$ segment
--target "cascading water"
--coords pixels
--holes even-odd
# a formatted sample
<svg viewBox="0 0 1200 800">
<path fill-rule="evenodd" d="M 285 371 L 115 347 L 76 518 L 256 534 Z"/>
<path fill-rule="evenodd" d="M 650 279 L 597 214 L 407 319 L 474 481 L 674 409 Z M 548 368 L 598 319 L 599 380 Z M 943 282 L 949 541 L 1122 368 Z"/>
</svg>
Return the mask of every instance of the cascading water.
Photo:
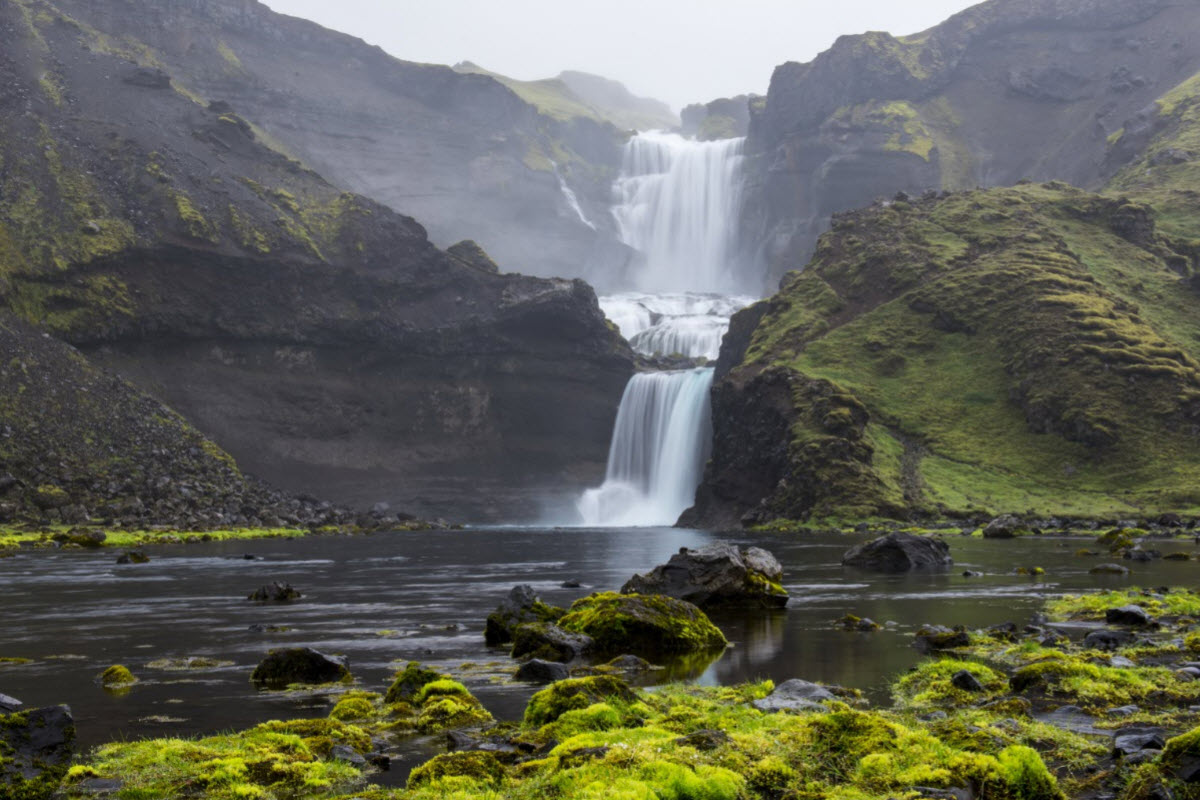
<svg viewBox="0 0 1200 800">
<path fill-rule="evenodd" d="M 682 357 L 715 360 L 732 314 L 754 298 L 731 295 L 737 284 L 737 224 L 740 216 L 742 139 L 698 143 L 673 134 L 650 132 L 633 137 L 625 147 L 622 172 L 615 185 L 616 204 L 612 212 L 622 241 L 639 252 L 634 281 L 638 291 L 603 297 L 601 307 L 639 354 Z M 693 369 L 640 373 L 629 382 L 619 408 L 604 485 L 585 492 L 576 505 L 584 524 L 602 526 L 672 525 L 693 502 L 711 442 L 710 393 L 714 370 L 701 366 Z"/>
</svg>

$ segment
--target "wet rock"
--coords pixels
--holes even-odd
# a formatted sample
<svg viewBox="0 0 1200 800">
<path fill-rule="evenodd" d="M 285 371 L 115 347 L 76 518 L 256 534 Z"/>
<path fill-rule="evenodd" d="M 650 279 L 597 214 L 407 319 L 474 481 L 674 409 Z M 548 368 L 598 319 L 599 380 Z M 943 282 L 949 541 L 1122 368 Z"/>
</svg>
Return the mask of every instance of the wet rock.
<svg viewBox="0 0 1200 800">
<path fill-rule="evenodd" d="M 16 798 L 35 798 L 48 797 L 57 787 L 68 767 L 72 756 L 75 737 L 75 726 L 69 707 L 60 705 L 0 715 L 0 767 L 0 796 Z"/>
<path fill-rule="evenodd" d="M 926 625 L 915 633 L 914 646 L 923 653 L 928 653 L 970 646 L 970 637 L 966 630 L 960 626 L 952 629 L 944 626 L 930 626 Z"/>
<path fill-rule="evenodd" d="M 880 630 L 881 626 L 869 618 L 861 618 L 853 614 L 849 614 L 837 621 L 843 629 L 850 631 L 863 632 L 872 632 Z"/>
<path fill-rule="evenodd" d="M 984 691 L 984 687 L 980 681 L 970 672 L 966 670 L 961 670 L 953 675 L 951 679 L 951 683 L 954 687 L 964 691 L 975 693 Z"/>
<path fill-rule="evenodd" d="M 264 602 L 288 602 L 302 597 L 301 593 L 293 588 L 289 583 L 280 584 L 278 581 L 271 584 L 262 586 L 248 596 L 248 600 Z"/>
<path fill-rule="evenodd" d="M 1138 665 L 1132 660 L 1122 656 L 1112 656 L 1109 661 L 1109 666 L 1117 668 L 1134 668 Z"/>
<path fill-rule="evenodd" d="M 673 740 L 673 745 L 691 747 L 702 752 L 706 752 L 718 749 L 731 741 L 729 736 L 724 730 L 704 729 L 686 735 Z"/>
<path fill-rule="evenodd" d="M 1012 515 L 1003 515 L 994 519 L 984 528 L 983 533 L 984 538 L 999 538 L 1004 539 L 1016 537 L 1030 532 L 1029 528 L 1019 519 Z"/>
<path fill-rule="evenodd" d="M 4 694 L 0 694 L 0 713 L 6 714 L 19 711 L 24 705 L 20 700 Z"/>
<path fill-rule="evenodd" d="M 594 643 L 591 637 L 583 634 L 568 632 L 551 623 L 528 623 L 517 626 L 514 634 L 512 654 L 514 658 L 522 658 L 528 656 L 538 659 L 566 663 L 582 657 L 594 650 Z"/>
<path fill-rule="evenodd" d="M 1117 717 L 1126 717 L 1134 715 L 1140 711 L 1140 707 L 1136 705 L 1125 705 L 1127 706 L 1116 707 L 1108 709 L 1105 713 L 1110 716 Z"/>
<path fill-rule="evenodd" d="M 788 601 L 787 592 L 781 587 L 782 567 L 774 556 L 760 547 L 740 548 L 726 542 L 719 542 L 696 549 L 681 548 L 666 564 L 657 566 L 649 574 L 633 576 L 620 590 L 625 594 L 663 595 L 683 600 L 703 608 L 722 606 L 759 606 L 771 608 L 783 607 Z"/>
<path fill-rule="evenodd" d="M 351 747 L 344 745 L 334 745 L 330 752 L 330 759 L 341 761 L 360 767 L 367 765 L 367 759 Z"/>
<path fill-rule="evenodd" d="M 984 573 L 977 571 L 967 570 L 962 573 L 962 577 L 969 578 L 983 577 Z"/>
<path fill-rule="evenodd" d="M 552 683 L 569 677 L 569 671 L 562 663 L 547 661 L 540 659 L 534 658 L 520 666 L 515 675 L 516 680 L 529 683 L 541 684 Z"/>
<path fill-rule="evenodd" d="M 1119 730 L 1114 733 L 1113 748 L 1112 752 L 1114 757 L 1120 757 L 1146 750 L 1161 751 L 1165 746 L 1165 741 L 1163 729 L 1134 727 Z"/>
<path fill-rule="evenodd" d="M 1106 623 L 1133 626 L 1148 626 L 1153 624 L 1154 620 L 1145 609 L 1137 605 L 1129 605 L 1106 610 L 1105 619 Z"/>
<path fill-rule="evenodd" d="M 596 653 L 606 655 L 633 654 L 649 658 L 700 652 L 717 652 L 729 644 L 723 634 L 700 608 L 686 601 L 662 595 L 620 594 L 610 592 L 591 595 L 576 601 L 559 623 L 563 629 L 592 638 Z"/>
<path fill-rule="evenodd" d="M 614 658 L 605 664 L 604 666 L 614 670 L 630 674 L 643 673 L 657 669 L 659 668 L 644 659 L 637 656 L 625 654 Z"/>
<path fill-rule="evenodd" d="M 547 605 L 541 601 L 531 586 L 520 585 L 511 589 L 508 595 L 487 618 L 485 629 L 485 643 L 489 646 L 494 647 L 513 641 L 515 632 L 518 626 L 529 623 L 555 623 L 565 612 L 561 609 Z"/>
<path fill-rule="evenodd" d="M 895 532 L 850 549 L 843 557 L 842 565 L 880 572 L 902 572 L 918 569 L 941 569 L 953 564 L 948 545 L 939 539 L 914 535 L 901 532 Z"/>
<path fill-rule="evenodd" d="M 567 580 L 560 583 L 560 588 L 574 589 L 575 588 L 581 588 L 582 584 L 576 580 Z"/>
<path fill-rule="evenodd" d="M 255 669 L 251 677 L 251 682 L 261 689 L 281 690 L 292 684 L 321 684 L 347 681 L 351 678 L 348 661 L 344 656 L 330 656 L 311 648 L 291 648 L 271 651 Z"/>
<path fill-rule="evenodd" d="M 820 702 L 836 699 L 834 694 L 824 687 L 804 680 L 792 679 L 780 684 L 768 697 L 753 701 L 752 706 L 763 712 L 792 711 L 823 711 L 828 710 Z"/>
<path fill-rule="evenodd" d="M 1160 551 L 1151 549 L 1134 548 L 1125 551 L 1123 558 L 1127 560 L 1144 563 L 1154 561 L 1162 558 L 1162 554 Z"/>
<path fill-rule="evenodd" d="M 116 564 L 144 564 L 149 562 L 151 558 L 143 551 L 137 549 L 132 551 L 127 551 L 117 558 Z"/>
<path fill-rule="evenodd" d="M 1128 575 L 1131 571 L 1126 567 L 1112 563 L 1107 563 L 1092 568 L 1089 572 L 1092 574 L 1123 575 Z"/>
<path fill-rule="evenodd" d="M 1133 642 L 1136 637 L 1128 631 L 1110 630 L 1098 630 L 1087 634 L 1083 643 L 1086 648 L 1101 650 L 1115 650 Z"/>
</svg>

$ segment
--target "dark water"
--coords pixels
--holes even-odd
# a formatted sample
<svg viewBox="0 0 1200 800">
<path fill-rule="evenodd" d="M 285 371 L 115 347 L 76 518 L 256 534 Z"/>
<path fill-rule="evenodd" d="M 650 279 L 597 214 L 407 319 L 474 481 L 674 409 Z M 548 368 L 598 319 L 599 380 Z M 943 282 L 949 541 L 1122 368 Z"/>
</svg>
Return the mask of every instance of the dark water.
<svg viewBox="0 0 1200 800">
<path fill-rule="evenodd" d="M 548 602 L 564 605 L 592 591 L 618 588 L 631 575 L 662 562 L 682 546 L 697 546 L 717 538 L 709 533 L 668 529 L 550 531 L 501 529 L 177 546 L 152 549 L 150 564 L 117 566 L 113 552 L 38 552 L 0 560 L 0 655 L 36 659 L 31 665 L 0 666 L 0 691 L 32 705 L 67 703 L 74 709 L 82 745 L 142 736 L 189 735 L 248 727 L 269 718 L 326 715 L 330 698 L 256 693 L 247 680 L 252 668 L 271 647 L 308 645 L 347 656 L 363 689 L 382 690 L 399 662 L 417 659 L 459 674 L 498 718 L 517 718 L 533 688 L 498 681 L 514 667 L 504 652 L 483 646 L 482 621 L 514 583 L 531 583 Z M 798 677 L 862 688 L 882 701 L 887 683 L 919 658 L 910 645 L 913 628 L 925 622 L 977 626 L 1027 620 L 1047 595 L 1104 586 L 1194 584 L 1197 562 L 1134 563 L 1128 579 L 1088 575 L 1097 560 L 1073 555 L 1086 541 L 1043 538 L 997 541 L 950 537 L 956 568 L 948 573 L 884 576 L 845 570 L 840 565 L 841 553 L 863 537 L 734 535 L 723 538 L 772 550 L 783 564 L 791 602 L 786 612 L 713 615 L 734 646 L 695 679 L 707 684 Z M 273 580 L 289 581 L 305 595 L 293 604 L 268 606 L 244 599 L 257 586 Z M 113 663 L 127 664 L 142 680 L 128 694 L 111 696 L 94 679 Z M 199 672 L 171 672 L 146 666 L 151 660 L 194 656 L 233 661 L 229 667 Z M 874 634 L 846 633 L 831 623 L 848 612 L 897 626 Z M 1010 575 L 1015 566 L 1042 566 L 1048 573 L 1039 579 Z M 414 744 L 407 758 L 418 760 L 440 743 Z M 253 632 L 253 624 L 290 626 L 289 633 Z M 1192 549 L 1183 541 L 1155 545 L 1164 551 Z M 560 589 L 565 579 L 582 581 L 584 589 Z M 967 568 L 986 572 L 983 578 L 960 577 Z"/>
</svg>

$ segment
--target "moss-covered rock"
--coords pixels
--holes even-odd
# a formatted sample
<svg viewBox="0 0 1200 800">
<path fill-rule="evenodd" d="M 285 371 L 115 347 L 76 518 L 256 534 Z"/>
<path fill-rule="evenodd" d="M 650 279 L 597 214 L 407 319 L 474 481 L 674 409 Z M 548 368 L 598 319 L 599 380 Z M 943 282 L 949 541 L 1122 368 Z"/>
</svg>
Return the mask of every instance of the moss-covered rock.
<svg viewBox="0 0 1200 800">
<path fill-rule="evenodd" d="M 259 688 L 277 690 L 296 684 L 312 685 L 334 683 L 349 683 L 352 679 L 347 659 L 341 656 L 332 656 L 321 653 L 311 648 L 291 648 L 271 651 L 256 667 L 249 680 Z"/>
<path fill-rule="evenodd" d="M 538 727 L 553 722 L 569 711 L 578 711 L 614 698 L 623 703 L 636 702 L 637 696 L 625 682 L 612 676 L 591 676 L 560 681 L 534 695 L 527 706 L 524 717 L 525 723 Z"/>
<path fill-rule="evenodd" d="M 485 752 L 462 752 L 439 755 L 413 770 L 407 785 L 412 788 L 438 784 L 447 778 L 466 778 L 477 789 L 497 788 L 504 783 L 506 773 L 504 766 L 493 754 Z"/>
<path fill-rule="evenodd" d="M 523 624 L 534 623 L 555 623 L 565 613 L 562 609 L 550 606 L 542 602 L 530 586 L 521 585 L 513 588 L 509 594 L 487 618 L 485 628 L 485 641 L 488 646 L 498 646 L 512 641 L 517 627 Z"/>
<path fill-rule="evenodd" d="M 404 669 L 396 673 L 385 697 L 385 702 L 390 704 L 405 701 L 412 701 L 421 690 L 427 685 L 438 681 L 447 680 L 448 677 L 439 672 L 422 667 L 419 662 L 408 662 Z"/>
<path fill-rule="evenodd" d="M 126 687 L 137 682 L 138 678 L 126 667 L 122 665 L 113 665 L 106 669 L 98 678 L 99 682 L 106 688 L 117 688 Z"/>
<path fill-rule="evenodd" d="M 560 626 L 567 631 L 587 635 L 594 641 L 596 652 L 613 655 L 628 653 L 652 656 L 720 649 L 728 645 L 725 637 L 700 609 L 687 602 L 659 595 L 602 593 L 589 596 L 576 601 L 560 621 Z"/>
</svg>

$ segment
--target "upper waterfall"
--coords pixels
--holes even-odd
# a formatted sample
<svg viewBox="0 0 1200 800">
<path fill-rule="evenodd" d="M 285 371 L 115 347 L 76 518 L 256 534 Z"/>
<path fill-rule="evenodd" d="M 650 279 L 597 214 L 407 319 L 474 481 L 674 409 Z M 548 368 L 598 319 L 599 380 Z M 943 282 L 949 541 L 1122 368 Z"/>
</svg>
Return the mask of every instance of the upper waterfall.
<svg viewBox="0 0 1200 800">
<path fill-rule="evenodd" d="M 741 178 L 744 138 L 703 143 L 670 133 L 648 132 L 635 135 L 625 146 L 621 173 L 615 184 L 616 204 L 612 211 L 621 240 L 639 253 L 643 262 L 633 274 L 637 289 L 649 292 L 696 292 L 733 293 L 737 290 L 738 230 L 742 201 Z"/>
</svg>

